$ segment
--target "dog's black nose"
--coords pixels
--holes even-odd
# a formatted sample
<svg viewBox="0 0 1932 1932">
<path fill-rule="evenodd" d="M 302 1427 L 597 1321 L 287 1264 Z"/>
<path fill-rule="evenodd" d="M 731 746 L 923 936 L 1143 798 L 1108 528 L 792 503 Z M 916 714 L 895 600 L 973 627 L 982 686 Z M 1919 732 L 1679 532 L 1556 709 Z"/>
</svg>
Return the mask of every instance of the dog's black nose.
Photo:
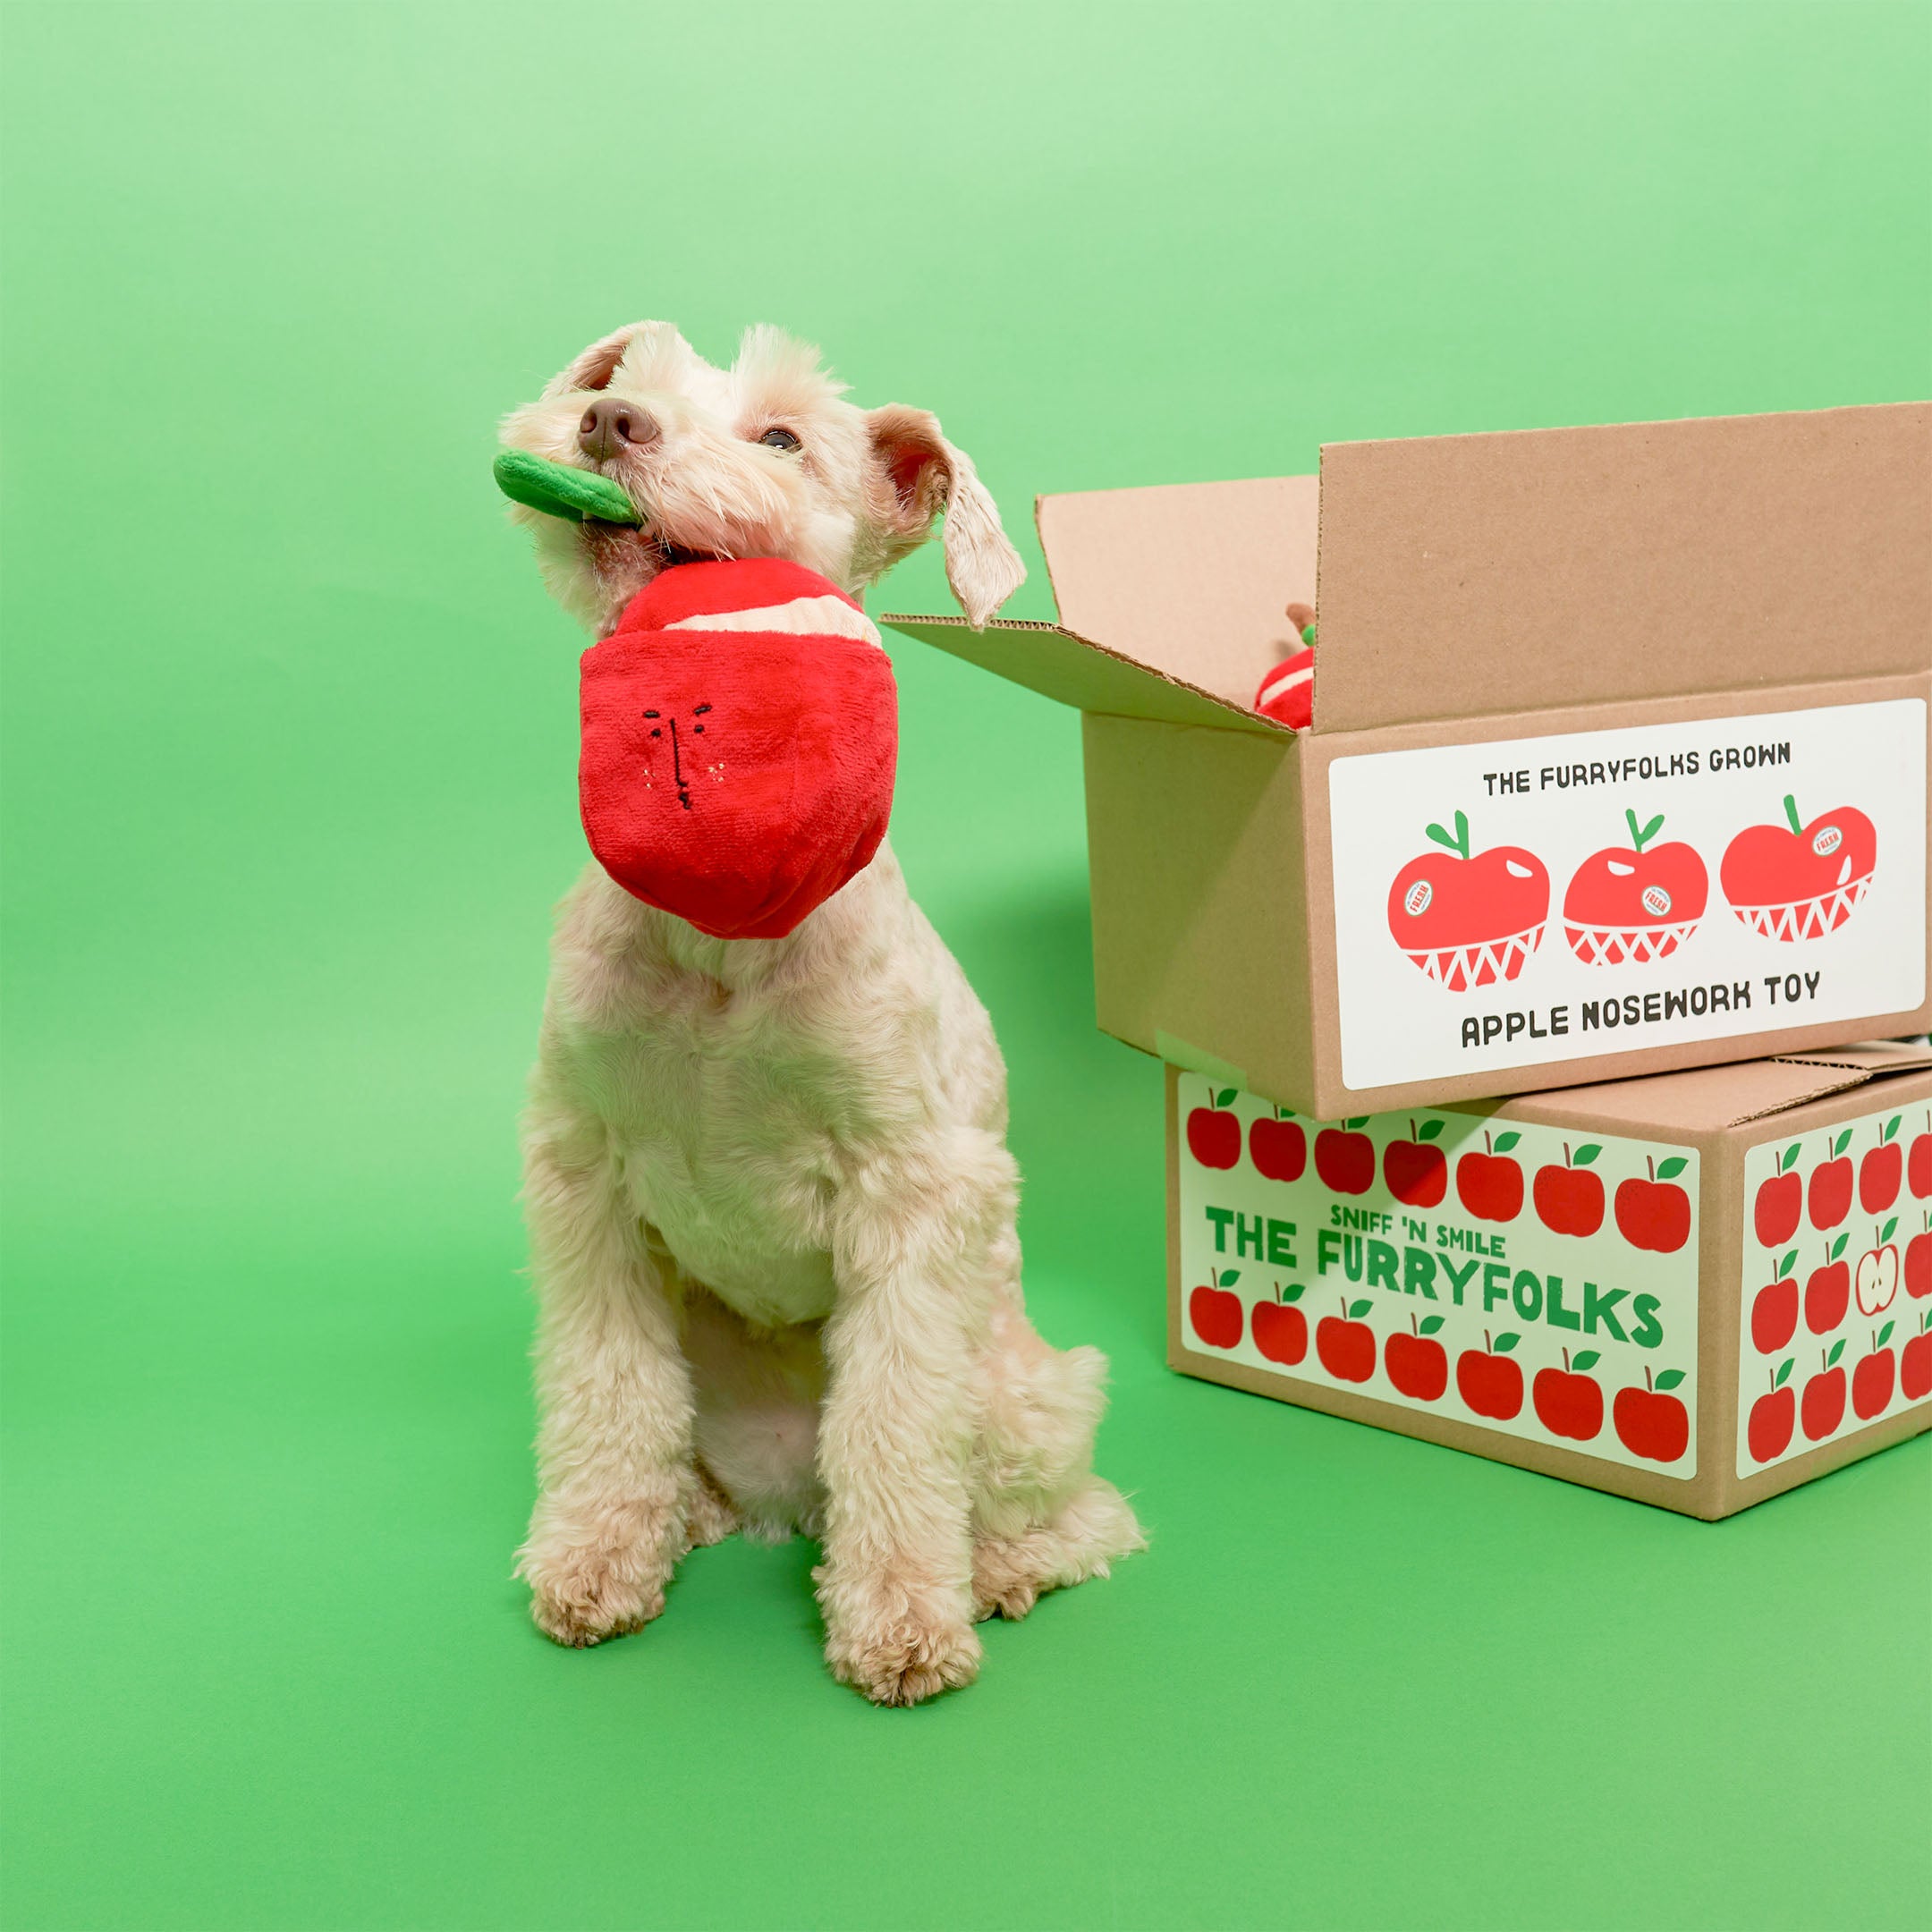
<svg viewBox="0 0 1932 1932">
<path fill-rule="evenodd" d="M 580 420 L 578 436 L 579 446 L 592 458 L 601 462 L 628 447 L 645 446 L 657 440 L 662 431 L 655 419 L 640 404 L 617 397 L 600 396 L 588 407 Z"/>
</svg>

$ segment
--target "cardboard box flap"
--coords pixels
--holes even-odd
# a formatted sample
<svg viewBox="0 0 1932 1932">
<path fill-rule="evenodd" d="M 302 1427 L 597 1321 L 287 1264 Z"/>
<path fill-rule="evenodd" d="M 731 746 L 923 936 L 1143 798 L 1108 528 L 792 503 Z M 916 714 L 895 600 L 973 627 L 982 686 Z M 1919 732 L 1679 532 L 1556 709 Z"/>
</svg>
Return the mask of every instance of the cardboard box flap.
<svg viewBox="0 0 1932 1932">
<path fill-rule="evenodd" d="M 1881 1077 L 1932 1068 L 1932 1046 L 1922 1041 L 1885 1040 L 1777 1055 L 1779 1061 L 1791 1064 L 1852 1070 L 1871 1077 Z"/>
<path fill-rule="evenodd" d="M 1694 1135 L 1744 1125 L 1889 1076 L 1932 1067 L 1932 1051 L 1888 1042 L 1877 1042 L 1803 1055 L 1757 1060 L 1521 1097 L 1503 1108 L 1512 1117 L 1559 1120 L 1580 1114 L 1648 1131 L 1667 1139 L 1673 1131 Z"/>
<path fill-rule="evenodd" d="M 1354 730 L 1407 722 L 1920 671 L 1932 665 L 1932 404 L 1909 403 L 1762 416 L 1331 445 L 1322 450 L 1316 731 Z"/>
<path fill-rule="evenodd" d="M 1301 644 L 1284 612 L 1291 601 L 1315 604 L 1318 479 L 1307 476 L 1042 496 L 1036 502 L 1036 521 L 1063 625 L 1132 659 L 1247 708 L 1266 670 Z"/>
<path fill-rule="evenodd" d="M 918 640 L 1083 712 L 1240 731 L 1286 740 L 1293 735 L 1284 727 L 1182 679 L 1161 673 L 1062 626 L 1033 622 L 996 621 L 976 631 L 962 618 L 885 614 L 878 621 L 883 627 Z"/>
</svg>

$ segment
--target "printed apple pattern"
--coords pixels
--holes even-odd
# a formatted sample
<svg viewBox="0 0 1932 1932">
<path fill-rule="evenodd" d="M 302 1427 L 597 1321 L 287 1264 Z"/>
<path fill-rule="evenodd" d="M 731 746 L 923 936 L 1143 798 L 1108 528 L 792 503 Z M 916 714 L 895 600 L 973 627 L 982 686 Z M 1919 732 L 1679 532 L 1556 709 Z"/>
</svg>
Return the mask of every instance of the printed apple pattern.
<svg viewBox="0 0 1932 1932">
<path fill-rule="evenodd" d="M 1737 917 L 1761 936 L 1785 942 L 1819 937 L 1843 924 L 1867 893 L 1876 864 L 1877 834 L 1871 820 L 1862 812 L 1843 805 L 1801 824 L 1794 795 L 1787 794 L 1782 801 L 1788 826 L 1756 825 L 1739 832 L 1726 849 L 1720 870 L 1720 884 Z"/>
<path fill-rule="evenodd" d="M 1654 843 L 1665 821 L 1661 814 L 1640 826 L 1635 811 L 1625 810 L 1631 846 L 1601 850 L 1586 860 L 1571 879 L 1563 902 L 1564 933 L 1572 951 L 1587 964 L 1647 963 L 1670 955 L 1694 933 L 1706 908 L 1709 880 L 1702 860 L 1693 847 L 1682 842 Z"/>
<path fill-rule="evenodd" d="M 1421 854 L 1402 868 L 1391 886 L 1387 918 L 1391 933 L 1408 958 L 1429 978 L 1454 993 L 1515 979 L 1542 940 L 1549 910 L 1550 877 L 1541 860 L 1521 847 L 1499 846 L 1471 855 L 1469 819 L 1460 809 L 1453 815 L 1453 835 L 1436 823 L 1427 825 L 1427 835 L 1446 850 Z"/>
<path fill-rule="evenodd" d="M 1185 1344 L 1201 1352 L 1632 1465 L 1695 1474 L 1696 1258 L 1693 1157 L 1676 1149 L 1435 1111 L 1318 1123 L 1191 1075 L 1182 1076 L 1182 1329 Z M 1631 1339 L 1632 1294 L 1641 1292 L 1661 1309 L 1662 1336 L 1645 1347 Z M 1320 1261 L 1316 1242 L 1336 1210 L 1362 1231 Z M 1206 1209 L 1242 1216 L 1216 1248 Z M 1598 1298 L 1614 1312 L 1599 1324 Z"/>
<path fill-rule="evenodd" d="M 1521 846 L 1500 845 L 1472 853 L 1469 818 L 1458 809 L 1453 832 L 1432 821 L 1425 834 L 1445 851 L 1419 853 L 1397 872 L 1387 899 L 1387 924 L 1394 942 L 1428 979 L 1457 994 L 1518 978 L 1540 945 L 1549 916 L 1552 883 L 1543 859 Z M 1740 830 L 1725 847 L 1719 870 L 1721 888 L 1736 918 L 1763 937 L 1784 943 L 1819 938 L 1842 927 L 1866 895 L 1877 866 L 1877 831 L 1869 817 L 1845 804 L 1802 822 L 1793 793 L 1782 800 L 1786 824 L 1755 824 Z M 1635 809 L 1624 809 L 1630 844 L 1605 847 L 1587 856 L 1571 877 L 1561 904 L 1564 936 L 1576 957 L 1591 966 L 1647 965 L 1672 956 L 1693 938 L 1708 904 L 1709 877 L 1705 860 L 1692 844 L 1660 840 L 1664 814 L 1640 823 Z"/>
<path fill-rule="evenodd" d="M 1741 1338 L 1738 1470 L 1744 1477 L 1932 1397 L 1932 1111 L 1919 1109 L 1919 1133 L 1907 1111 L 1894 1107 L 1788 1140 L 1769 1141 L 1748 1150 L 1745 1165 L 1747 1216 Z"/>
</svg>

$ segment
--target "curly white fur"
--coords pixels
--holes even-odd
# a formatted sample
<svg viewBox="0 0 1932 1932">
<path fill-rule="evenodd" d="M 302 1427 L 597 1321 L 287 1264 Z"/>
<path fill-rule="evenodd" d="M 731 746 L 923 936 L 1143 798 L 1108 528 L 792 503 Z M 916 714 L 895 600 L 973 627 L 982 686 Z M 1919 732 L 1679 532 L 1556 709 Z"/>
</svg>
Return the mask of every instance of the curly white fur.
<svg viewBox="0 0 1932 1932">
<path fill-rule="evenodd" d="M 1003 1063 L 986 1013 L 882 846 L 873 863 L 783 940 L 719 941 L 631 898 L 592 866 L 563 906 L 524 1139 L 526 1196 L 538 1294 L 539 1497 L 520 1559 L 538 1625 L 561 1643 L 592 1644 L 658 1614 L 674 1567 L 688 1548 L 730 1533 L 821 1536 L 818 1583 L 832 1669 L 877 1702 L 903 1705 L 971 1679 L 980 1660 L 976 1619 L 1023 1614 L 1042 1590 L 1093 1577 L 1143 1540 L 1128 1504 L 1089 1468 L 1106 1367 L 1097 1351 L 1049 1349 L 1023 1313 Z M 667 325 L 645 322 L 596 343 L 504 427 L 506 443 L 613 474 L 633 495 L 644 527 L 573 526 L 523 511 L 552 588 L 600 633 L 654 572 L 682 555 L 790 556 L 856 593 L 946 518 L 947 575 L 972 622 L 984 623 L 1023 574 L 983 485 L 926 411 L 851 406 L 809 351 L 771 330 L 750 331 L 732 369 L 712 369 Z M 662 432 L 649 445 L 590 462 L 575 440 L 585 403 L 607 390 L 647 410 Z M 759 443 L 775 426 L 800 439 L 795 452 Z"/>
</svg>

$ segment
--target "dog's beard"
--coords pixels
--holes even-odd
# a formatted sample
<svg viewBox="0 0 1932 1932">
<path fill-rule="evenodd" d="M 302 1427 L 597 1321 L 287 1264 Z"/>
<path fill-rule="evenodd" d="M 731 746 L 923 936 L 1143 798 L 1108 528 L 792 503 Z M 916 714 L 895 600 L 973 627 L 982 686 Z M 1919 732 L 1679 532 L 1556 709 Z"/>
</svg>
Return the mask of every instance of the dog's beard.
<svg viewBox="0 0 1932 1932">
<path fill-rule="evenodd" d="M 628 604 L 663 571 L 681 564 L 708 559 L 714 553 L 694 551 L 677 545 L 659 531 L 587 519 L 581 526 L 579 539 L 582 557 L 597 585 L 601 613 L 597 632 L 599 639 L 610 635 Z"/>
</svg>

